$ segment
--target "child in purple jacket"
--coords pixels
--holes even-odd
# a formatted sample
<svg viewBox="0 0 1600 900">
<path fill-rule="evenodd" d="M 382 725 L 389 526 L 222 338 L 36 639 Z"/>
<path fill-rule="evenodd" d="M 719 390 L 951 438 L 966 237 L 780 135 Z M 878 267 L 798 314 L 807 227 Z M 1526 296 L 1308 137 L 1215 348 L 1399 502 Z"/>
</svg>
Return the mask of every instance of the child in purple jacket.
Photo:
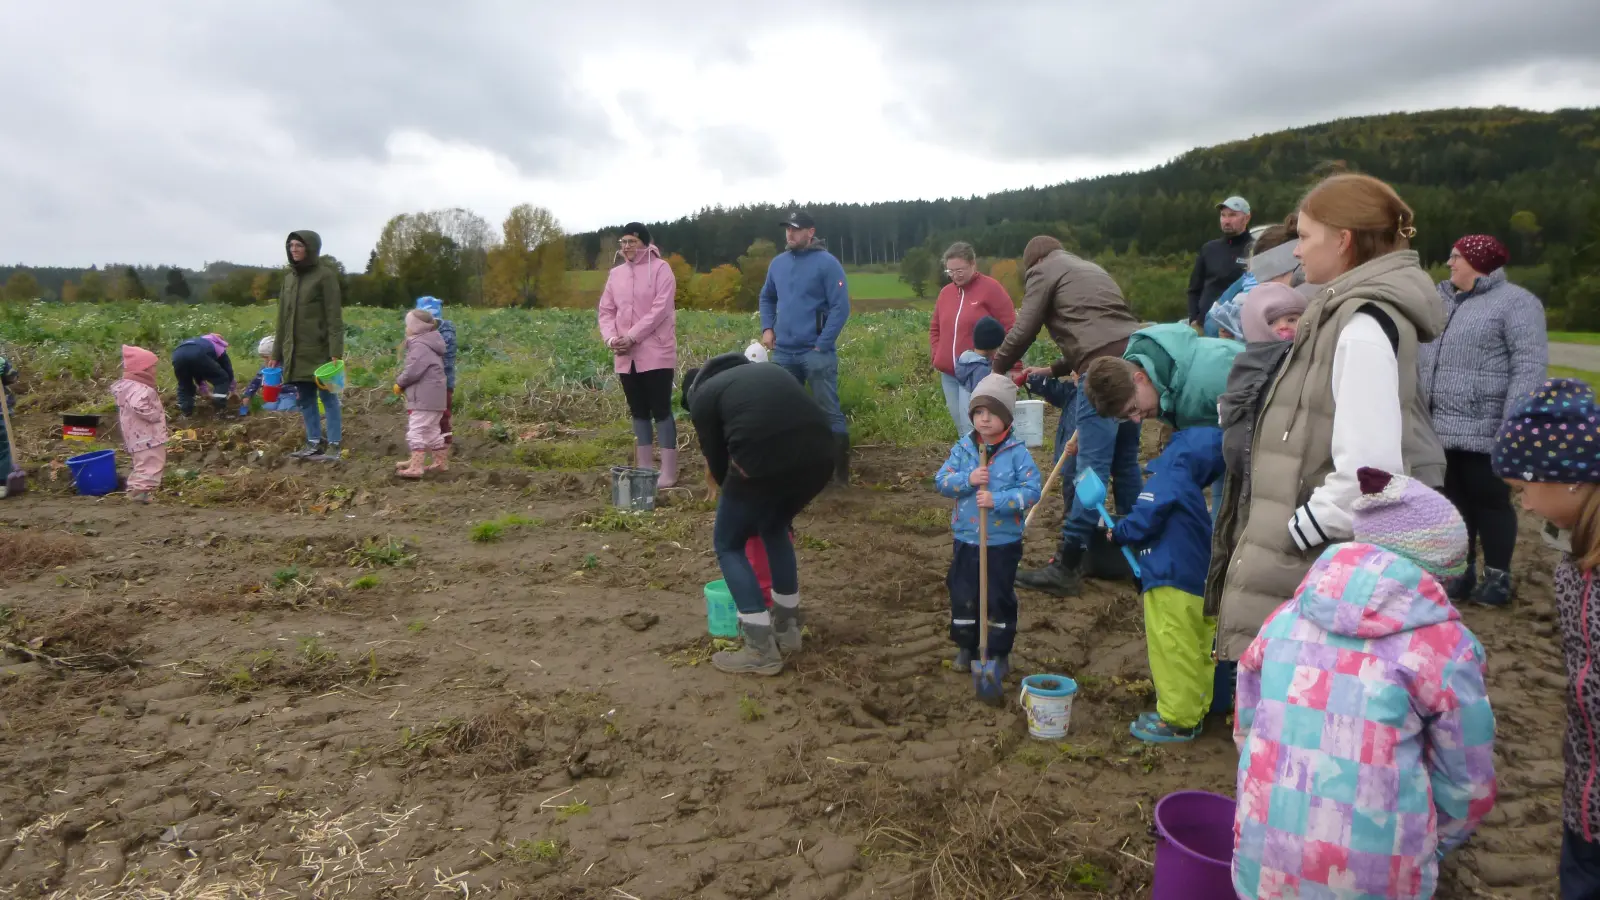
<svg viewBox="0 0 1600 900">
<path fill-rule="evenodd" d="M 409 460 L 397 464 L 397 474 L 402 478 L 419 479 L 427 471 L 447 471 L 449 450 L 442 435 L 441 422 L 448 405 L 448 384 L 444 368 L 445 342 L 437 330 L 437 320 L 425 309 L 413 309 L 406 316 L 405 364 L 395 383 L 394 393 L 405 397 L 408 415 L 407 439 L 410 452 Z M 424 468 L 425 459 L 431 452 L 433 463 Z"/>
</svg>

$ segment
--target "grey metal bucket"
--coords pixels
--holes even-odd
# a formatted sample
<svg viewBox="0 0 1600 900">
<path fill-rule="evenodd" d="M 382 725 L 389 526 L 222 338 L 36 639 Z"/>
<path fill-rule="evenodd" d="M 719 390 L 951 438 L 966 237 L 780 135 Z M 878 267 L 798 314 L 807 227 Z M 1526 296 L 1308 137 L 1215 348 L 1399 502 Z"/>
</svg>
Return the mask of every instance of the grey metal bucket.
<svg viewBox="0 0 1600 900">
<path fill-rule="evenodd" d="M 616 466 L 611 468 L 611 485 L 612 503 L 614 507 L 635 511 L 653 511 L 655 507 L 659 474 L 658 470 L 651 468 L 642 468 L 630 466 Z"/>
</svg>

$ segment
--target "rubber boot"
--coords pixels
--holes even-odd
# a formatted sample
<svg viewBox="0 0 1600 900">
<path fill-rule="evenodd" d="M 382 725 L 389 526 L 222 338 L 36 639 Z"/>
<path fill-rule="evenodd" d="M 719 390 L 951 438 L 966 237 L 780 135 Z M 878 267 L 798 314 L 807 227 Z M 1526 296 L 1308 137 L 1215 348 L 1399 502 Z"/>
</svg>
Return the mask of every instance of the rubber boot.
<svg viewBox="0 0 1600 900">
<path fill-rule="evenodd" d="M 722 651 L 713 655 L 712 664 L 717 670 L 731 674 L 755 674 L 769 676 L 780 674 L 783 668 L 783 659 L 777 644 L 773 627 L 740 622 L 740 626 L 743 637 L 743 647 L 737 651 Z"/>
<path fill-rule="evenodd" d="M 325 444 L 321 441 L 308 441 L 302 449 L 295 451 L 288 454 L 290 458 L 297 459 L 309 459 L 323 453 Z"/>
<path fill-rule="evenodd" d="M 847 432 L 842 434 L 835 434 L 835 465 L 834 480 L 836 484 L 843 486 L 848 485 L 850 480 L 850 438 Z"/>
<path fill-rule="evenodd" d="M 1484 567 L 1483 576 L 1467 599 L 1471 603 L 1493 607 L 1506 607 L 1512 602 L 1513 590 L 1510 572 Z"/>
<path fill-rule="evenodd" d="M 1016 585 L 1057 597 L 1077 597 L 1082 591 L 1084 547 L 1070 546 L 1063 542 L 1047 565 L 1040 569 L 1019 571 L 1016 577 Z"/>
<path fill-rule="evenodd" d="M 781 651 L 786 654 L 796 653 L 801 650 L 804 619 L 798 607 L 786 607 L 775 602 L 771 608 L 776 643 Z"/>
<path fill-rule="evenodd" d="M 643 469 L 655 469 L 654 452 L 653 445 L 645 445 L 636 445 L 635 450 L 635 467 Z"/>
<path fill-rule="evenodd" d="M 342 458 L 342 452 L 340 443 L 336 442 L 328 442 L 322 453 L 312 457 L 312 461 L 329 462 L 339 462 Z"/>
<path fill-rule="evenodd" d="M 674 448 L 664 448 L 660 450 L 660 474 L 657 484 L 658 488 L 670 488 L 676 486 L 678 474 L 678 450 Z"/>
<path fill-rule="evenodd" d="M 397 468 L 396 474 L 400 477 L 410 479 L 420 479 L 424 473 L 424 462 L 426 451 L 412 450 L 407 464 Z"/>
<path fill-rule="evenodd" d="M 447 445 L 441 449 L 433 451 L 433 462 L 426 467 L 426 471 L 433 472 L 447 472 L 450 453 L 450 447 Z"/>
<path fill-rule="evenodd" d="M 1477 588 L 1475 571 L 1470 567 L 1463 575 L 1446 579 L 1445 586 L 1448 598 L 1455 603 L 1459 603 L 1467 601 Z"/>
<path fill-rule="evenodd" d="M 966 673 L 970 672 L 972 662 L 975 657 L 975 653 L 967 648 L 959 648 L 955 657 L 952 662 L 952 670 L 959 673 Z"/>
</svg>

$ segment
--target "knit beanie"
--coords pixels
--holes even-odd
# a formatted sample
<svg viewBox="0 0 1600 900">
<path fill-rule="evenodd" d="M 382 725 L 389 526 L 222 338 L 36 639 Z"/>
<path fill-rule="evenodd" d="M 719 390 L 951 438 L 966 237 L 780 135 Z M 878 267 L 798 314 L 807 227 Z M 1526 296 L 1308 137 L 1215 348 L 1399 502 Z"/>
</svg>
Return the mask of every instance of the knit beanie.
<svg viewBox="0 0 1600 900">
<path fill-rule="evenodd" d="M 411 311 L 407 314 L 405 321 L 405 328 L 407 336 L 413 336 L 436 330 L 437 322 L 429 311 L 419 308 Z"/>
<path fill-rule="evenodd" d="M 275 336 L 269 335 L 262 338 L 257 347 L 257 355 L 270 360 L 275 354 Z"/>
<path fill-rule="evenodd" d="M 651 245 L 651 236 L 647 226 L 639 222 L 631 222 L 624 226 L 621 235 L 635 237 L 643 244 L 647 246 Z"/>
<path fill-rule="evenodd" d="M 1508 250 L 1502 242 L 1490 235 L 1475 234 L 1462 237 L 1453 245 L 1453 249 L 1477 272 L 1487 275 L 1503 267 L 1509 260 Z"/>
<path fill-rule="evenodd" d="M 1004 326 L 992 316 L 985 316 L 975 324 L 973 334 L 974 348 L 980 351 L 998 349 L 1003 342 L 1006 334 Z"/>
<path fill-rule="evenodd" d="M 1468 535 L 1464 521 L 1451 501 L 1415 479 L 1363 466 L 1357 473 L 1362 495 L 1353 503 L 1353 530 L 1356 541 L 1382 547 L 1415 563 L 1435 576 L 1452 577 L 1465 573 L 1468 548 Z"/>
<path fill-rule="evenodd" d="M 122 345 L 122 354 L 124 378 L 155 387 L 154 375 L 158 360 L 154 353 L 143 348 L 129 345 Z"/>
<path fill-rule="evenodd" d="M 438 298 L 431 296 L 422 296 L 417 298 L 415 308 L 429 312 L 436 319 L 442 318 L 442 301 Z"/>
<path fill-rule="evenodd" d="M 981 407 L 988 409 L 997 416 L 1009 427 L 1013 421 L 1017 395 L 1017 386 L 1010 378 L 1004 375 L 990 373 L 982 379 L 972 393 L 969 405 L 969 413 Z"/>
<path fill-rule="evenodd" d="M 1492 455 L 1493 470 L 1497 476 L 1528 482 L 1549 482 L 1571 484 L 1600 482 L 1600 415 L 1597 411 L 1594 392 L 1587 383 L 1576 379 L 1557 378 L 1547 381 L 1523 401 L 1501 425 Z"/>
<path fill-rule="evenodd" d="M 1247 342 L 1277 341 L 1282 339 L 1270 328 L 1270 323 L 1282 316 L 1292 314 L 1303 314 L 1308 306 L 1307 298 L 1293 288 L 1274 282 L 1267 282 L 1256 285 L 1245 295 L 1240 317 L 1244 336 Z"/>
</svg>

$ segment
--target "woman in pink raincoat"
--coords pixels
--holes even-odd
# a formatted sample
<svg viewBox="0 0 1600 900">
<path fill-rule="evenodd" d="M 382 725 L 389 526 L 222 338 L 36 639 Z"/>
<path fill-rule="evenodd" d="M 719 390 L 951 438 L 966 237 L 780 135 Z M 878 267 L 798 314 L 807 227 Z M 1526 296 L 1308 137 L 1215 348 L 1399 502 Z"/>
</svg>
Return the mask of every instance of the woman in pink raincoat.
<svg viewBox="0 0 1600 900">
<path fill-rule="evenodd" d="M 651 241 L 647 227 L 637 222 L 626 225 L 619 242 L 623 262 L 610 270 L 598 307 L 600 334 L 614 354 L 615 364 L 629 407 L 636 444 L 636 466 L 655 469 L 653 447 L 660 447 L 659 487 L 671 487 L 677 482 L 677 433 L 672 410 L 673 379 L 676 365 L 675 310 L 676 281 L 671 268 Z"/>
<path fill-rule="evenodd" d="M 123 377 L 112 385 L 111 391 L 119 408 L 121 430 L 126 447 L 132 458 L 133 465 L 127 480 L 128 498 L 147 504 L 154 490 L 159 488 L 166 459 L 166 444 L 168 437 L 165 413 L 155 384 L 156 355 L 150 351 L 139 347 L 122 345 Z"/>
</svg>

